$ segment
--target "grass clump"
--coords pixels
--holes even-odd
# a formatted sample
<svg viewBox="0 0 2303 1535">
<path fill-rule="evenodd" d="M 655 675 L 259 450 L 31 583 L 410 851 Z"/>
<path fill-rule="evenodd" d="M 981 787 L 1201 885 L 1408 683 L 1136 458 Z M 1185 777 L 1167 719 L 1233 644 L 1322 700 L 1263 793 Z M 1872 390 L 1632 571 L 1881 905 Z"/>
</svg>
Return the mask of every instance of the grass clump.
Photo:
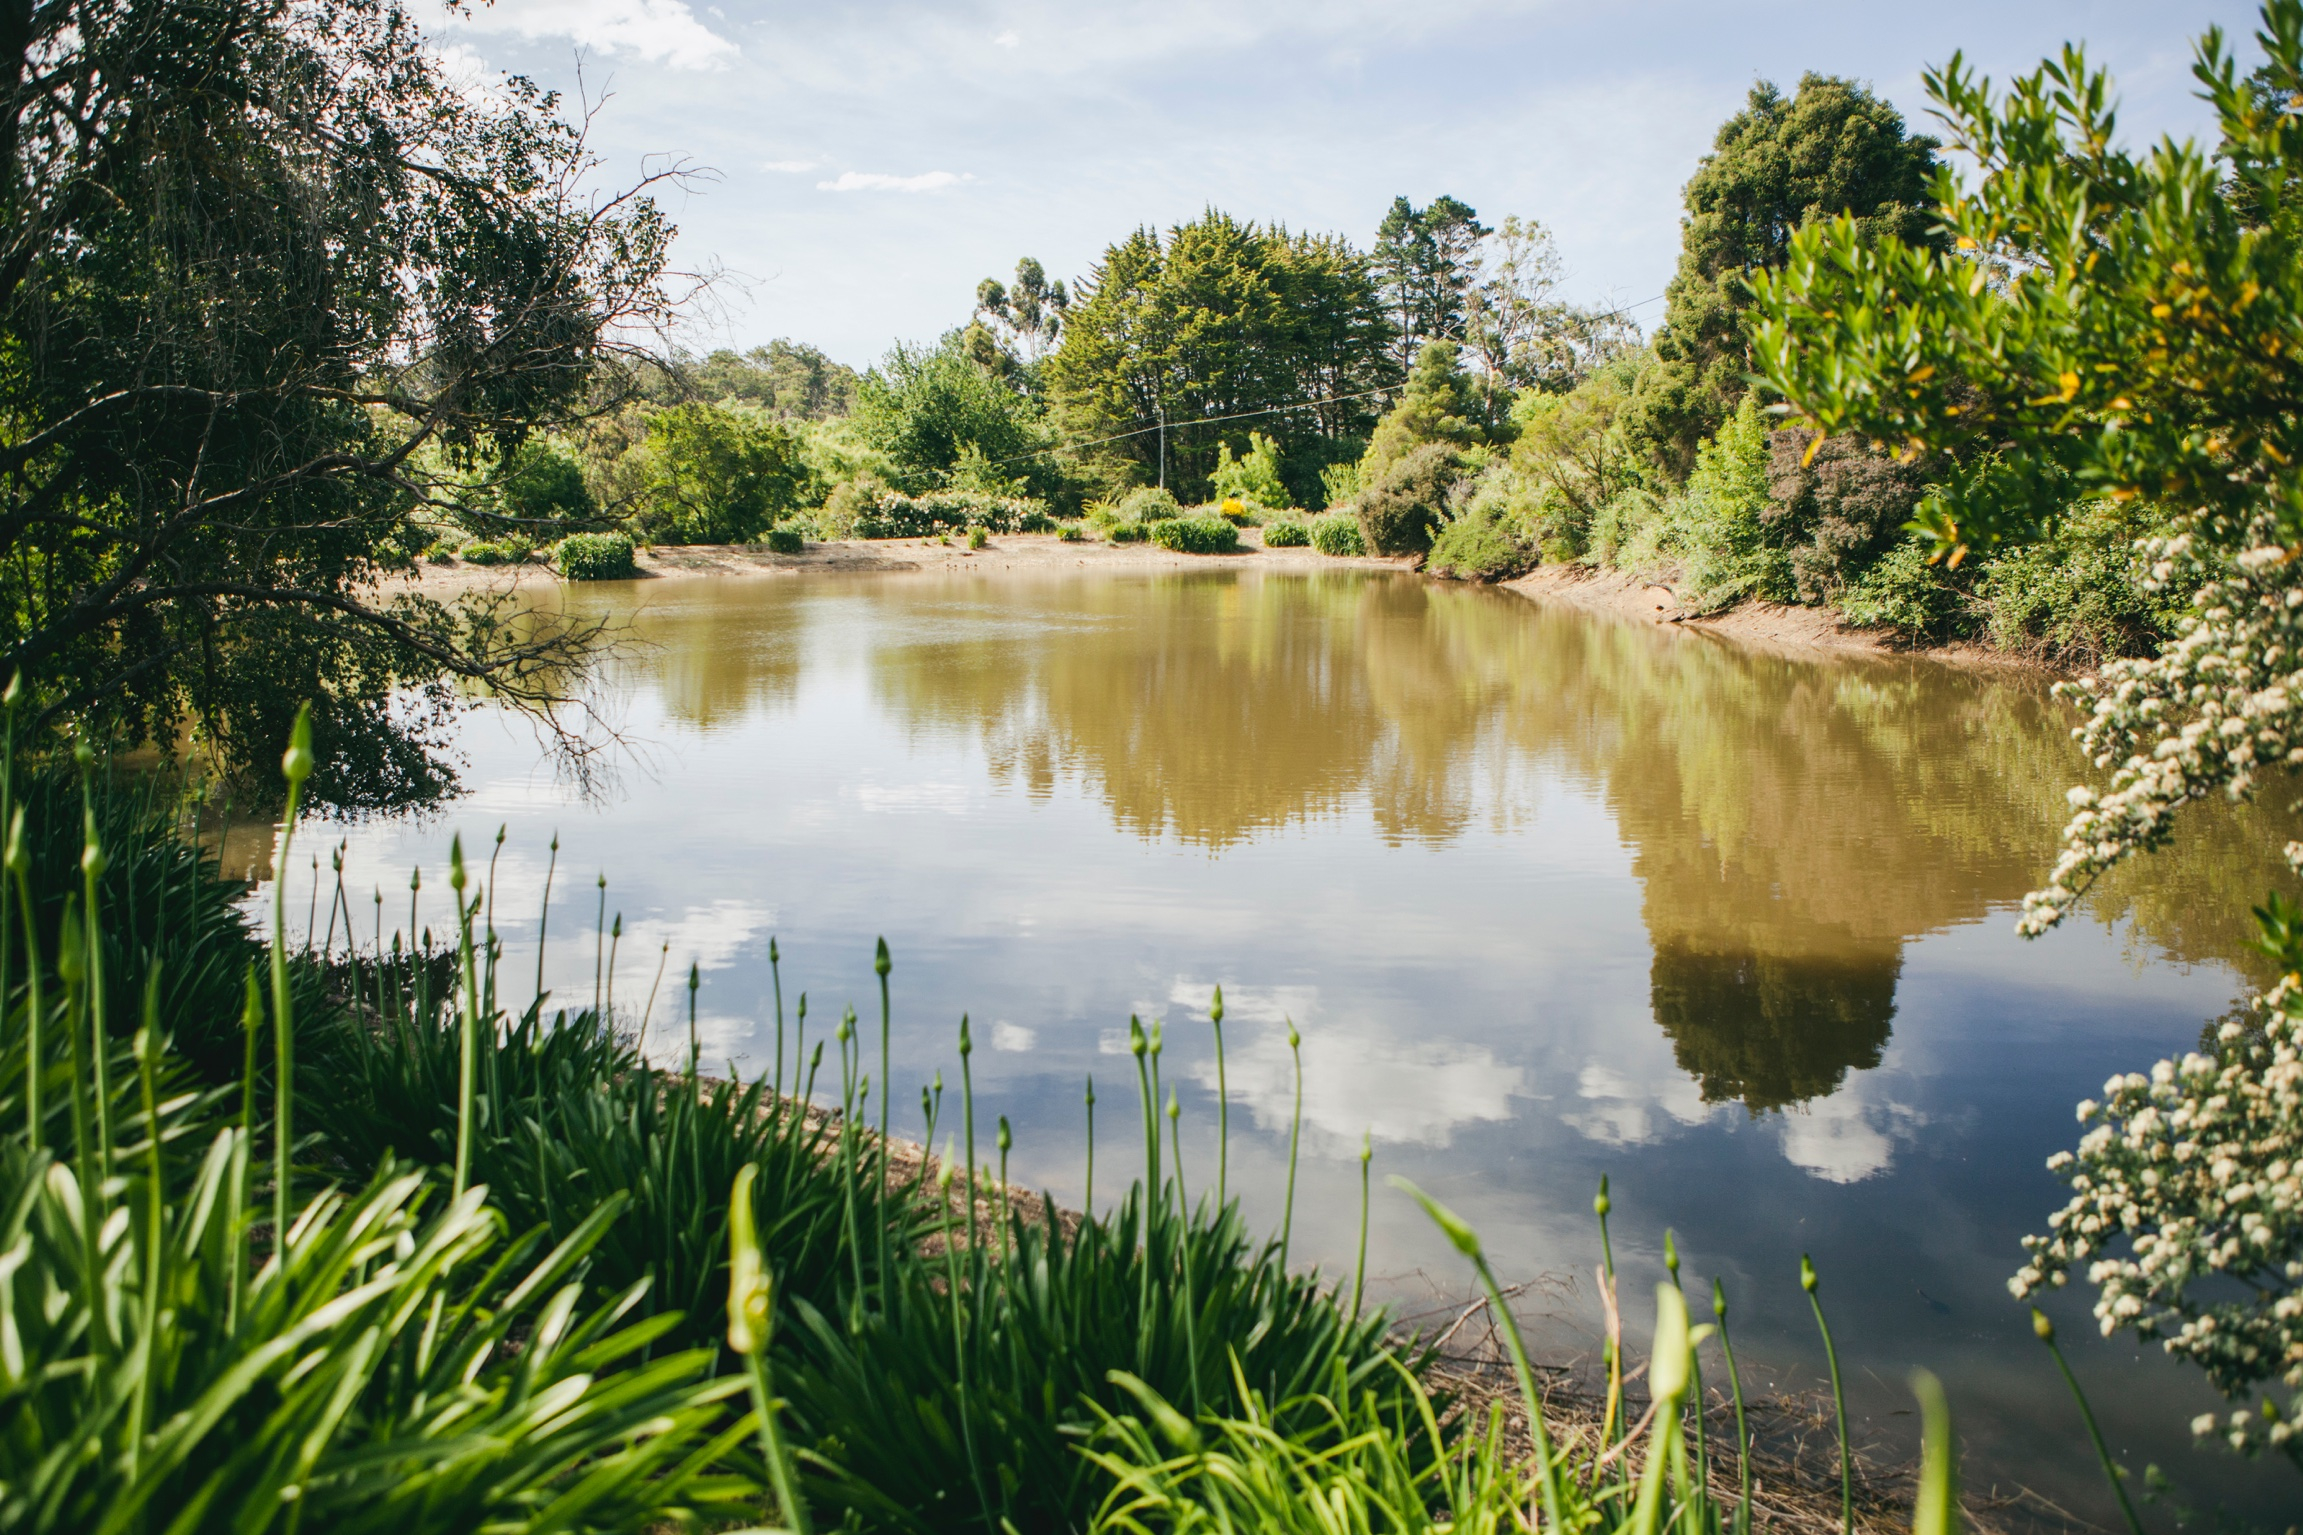
<svg viewBox="0 0 2303 1535">
<path fill-rule="evenodd" d="M 1309 542 L 1321 554 L 1333 557 L 1357 557 L 1368 553 L 1357 517 L 1349 512 L 1332 512 L 1309 522 Z"/>
<path fill-rule="evenodd" d="M 1306 519 L 1294 516 L 1272 519 L 1263 526 L 1263 542 L 1266 547 L 1303 547 L 1311 543 L 1310 526 Z"/>
<path fill-rule="evenodd" d="M 555 563 L 560 576 L 570 580 L 606 580 L 627 579 L 636 574 L 634 542 L 628 534 L 619 533 L 579 533 L 562 540 L 555 551 Z"/>
<path fill-rule="evenodd" d="M 1237 528 L 1222 516 L 1186 516 L 1166 519 L 1149 525 L 1149 537 L 1160 546 L 1176 552 L 1206 555 L 1235 553 L 1240 547 Z"/>
</svg>

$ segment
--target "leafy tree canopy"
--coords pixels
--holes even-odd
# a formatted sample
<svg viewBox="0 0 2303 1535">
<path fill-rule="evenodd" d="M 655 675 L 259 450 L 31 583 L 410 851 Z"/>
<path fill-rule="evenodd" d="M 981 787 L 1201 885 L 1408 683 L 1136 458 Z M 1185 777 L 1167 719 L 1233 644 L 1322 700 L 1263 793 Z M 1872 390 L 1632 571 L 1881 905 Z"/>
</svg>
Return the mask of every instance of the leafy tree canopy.
<svg viewBox="0 0 2303 1535">
<path fill-rule="evenodd" d="M 822 420 L 845 415 L 851 409 L 857 377 L 853 370 L 836 362 L 814 346 L 782 338 L 740 354 L 731 349 L 715 350 L 699 361 L 676 357 L 664 380 L 662 392 L 667 399 L 691 397 L 707 401 L 741 401 L 790 419 Z"/>
<path fill-rule="evenodd" d="M 1035 364 L 1053 347 L 1061 334 L 1063 319 L 1070 306 L 1070 295 L 1061 279 L 1050 282 L 1040 261 L 1027 257 L 1018 261 L 1012 286 L 987 277 L 977 286 L 976 320 L 986 325 L 1024 364 Z"/>
<path fill-rule="evenodd" d="M 1460 350 L 1453 341 L 1426 341 L 1396 405 L 1379 421 L 1360 467 L 1363 484 L 1379 484 L 1387 469 L 1419 447 L 1437 442 L 1459 450 L 1487 444 L 1493 436 L 1470 382 L 1459 368 Z"/>
<path fill-rule="evenodd" d="M 1770 84 L 1754 85 L 1745 108 L 1720 128 L 1714 147 L 1685 187 L 1682 257 L 1667 291 L 1666 317 L 1655 344 L 1667 366 L 1649 376 L 1638 414 L 1646 447 L 1676 475 L 1691 466 L 1696 442 L 1718 428 L 1742 397 L 1756 365 L 1745 335 L 1750 280 L 1787 262 L 1795 232 L 1816 223 L 1845 217 L 1858 244 L 1891 240 L 1908 249 L 1931 244 L 1936 140 L 1908 133 L 1899 112 L 1860 84 L 1809 73 L 1789 100 Z"/>
<path fill-rule="evenodd" d="M 954 486 L 996 494 L 1032 494 L 1054 500 L 1068 490 L 1063 466 L 1049 450 L 1054 442 L 1039 405 L 974 355 L 968 331 L 952 331 L 933 348 L 899 344 L 859 382 L 854 420 L 866 443 L 887 456 L 897 488 L 914 495 Z"/>
<path fill-rule="evenodd" d="M 481 94 L 450 84 L 397 0 L 283 6 L 275 0 L 57 0 L 0 14 L 0 175 L 0 647 L 28 681 L 39 721 L 97 714 L 126 736 L 169 739 L 190 722 L 232 763 L 276 751 L 297 700 L 314 699 L 322 767 L 309 790 L 339 804 L 422 797 L 446 784 L 436 728 L 459 677 L 543 709 L 585 635 L 482 604 L 452 613 L 412 593 L 385 599 L 372 583 L 412 562 L 417 508 L 455 509 L 477 463 L 513 461 L 535 429 L 592 411 L 614 336 L 663 318 L 666 224 L 645 196 L 591 196 L 592 156 L 554 98 L 515 78 Z"/>
<path fill-rule="evenodd" d="M 1340 239 L 1244 223 L 1214 210 L 1162 234 L 1145 228 L 1109 248 L 1087 278 L 1076 285 L 1062 340 L 1044 367 L 1050 399 L 1079 439 L 1113 439 L 1100 450 L 1112 474 L 1124 483 L 1159 479 L 1163 418 L 1167 484 L 1190 500 L 1205 494 L 1221 442 L 1252 424 L 1277 442 L 1295 501 L 1317 505 L 1323 468 L 1357 456 L 1377 414 L 1373 395 L 1398 378 L 1386 355 L 1391 334 L 1368 259 Z"/>
<path fill-rule="evenodd" d="M 640 529 L 650 537 L 665 543 L 733 543 L 755 539 L 785 515 L 811 502 L 811 487 L 798 436 L 783 423 L 724 406 L 690 403 L 667 408 L 650 419 L 637 510 Z"/>
<path fill-rule="evenodd" d="M 1479 223 L 1474 209 L 1454 197 L 1442 195 L 1420 210 L 1405 197 L 1397 197 L 1378 227 L 1372 262 L 1395 333 L 1394 348 L 1401 369 L 1408 367 L 1428 340 L 1464 340 L 1467 332 L 1467 317 L 1479 277 L 1479 245 L 1492 231 Z"/>
</svg>

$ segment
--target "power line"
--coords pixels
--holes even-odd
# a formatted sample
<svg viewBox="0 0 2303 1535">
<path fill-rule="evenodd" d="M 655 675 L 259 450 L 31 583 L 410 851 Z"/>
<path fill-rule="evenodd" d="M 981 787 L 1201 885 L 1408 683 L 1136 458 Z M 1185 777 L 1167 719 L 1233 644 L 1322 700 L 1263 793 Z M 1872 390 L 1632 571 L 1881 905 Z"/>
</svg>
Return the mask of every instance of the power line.
<svg viewBox="0 0 2303 1535">
<path fill-rule="evenodd" d="M 994 462 L 994 467 L 1055 453 L 1072 452 L 1170 430 L 1312 409 L 1320 406 L 1344 403 L 1392 393 L 1396 386 L 1384 386 L 1360 392 L 1183 421 L 1161 421 L 1149 426 L 1082 443 L 1064 444 L 1036 450 Z M 1661 294 L 1591 317 L 1595 319 L 1619 318 L 1668 296 Z"/>
</svg>

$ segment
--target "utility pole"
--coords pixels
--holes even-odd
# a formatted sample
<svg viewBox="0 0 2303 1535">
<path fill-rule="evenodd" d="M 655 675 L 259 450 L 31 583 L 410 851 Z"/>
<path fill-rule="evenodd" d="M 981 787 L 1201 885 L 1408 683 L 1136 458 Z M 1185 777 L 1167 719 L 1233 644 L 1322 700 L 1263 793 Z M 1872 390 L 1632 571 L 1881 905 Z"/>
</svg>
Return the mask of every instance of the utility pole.
<svg viewBox="0 0 2303 1535">
<path fill-rule="evenodd" d="M 1159 423 L 1158 449 L 1159 485 L 1164 491 L 1166 466 L 1164 402 L 1157 407 Z"/>
</svg>

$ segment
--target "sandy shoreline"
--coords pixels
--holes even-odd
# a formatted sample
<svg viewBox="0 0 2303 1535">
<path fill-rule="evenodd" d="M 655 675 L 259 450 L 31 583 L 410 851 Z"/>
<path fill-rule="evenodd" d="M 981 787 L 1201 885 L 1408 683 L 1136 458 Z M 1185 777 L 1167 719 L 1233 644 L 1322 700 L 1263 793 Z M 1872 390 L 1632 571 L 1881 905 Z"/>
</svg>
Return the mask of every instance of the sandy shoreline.
<svg viewBox="0 0 2303 1535">
<path fill-rule="evenodd" d="M 1333 558 L 1307 548 L 1264 548 L 1258 530 L 1248 529 L 1238 555 L 1208 556 L 1177 553 L 1153 545 L 1061 540 L 1053 534 L 1001 535 L 979 550 L 921 539 L 810 542 L 798 555 L 779 555 L 757 546 L 661 546 L 638 554 L 641 582 L 701 576 L 784 578 L 821 573 L 882 574 L 933 572 L 971 575 L 1243 568 L 1297 572 L 1358 568 L 1414 574 L 1416 562 L 1406 557 Z M 1676 589 L 1665 583 L 1620 572 L 1549 564 L 1499 586 L 1534 601 L 1570 606 L 1638 623 L 1725 639 L 1750 648 L 1787 655 L 1917 656 L 1963 667 L 2036 672 L 2047 669 L 2034 660 L 1978 644 L 1911 647 L 1890 631 L 1855 628 L 1826 610 L 1763 602 L 1744 603 L 1720 613 L 1699 616 L 1687 612 Z M 471 591 L 560 584 L 560 578 L 544 565 L 487 566 L 425 562 L 413 576 L 384 583 L 383 593 L 406 589 L 443 597 Z"/>
</svg>

